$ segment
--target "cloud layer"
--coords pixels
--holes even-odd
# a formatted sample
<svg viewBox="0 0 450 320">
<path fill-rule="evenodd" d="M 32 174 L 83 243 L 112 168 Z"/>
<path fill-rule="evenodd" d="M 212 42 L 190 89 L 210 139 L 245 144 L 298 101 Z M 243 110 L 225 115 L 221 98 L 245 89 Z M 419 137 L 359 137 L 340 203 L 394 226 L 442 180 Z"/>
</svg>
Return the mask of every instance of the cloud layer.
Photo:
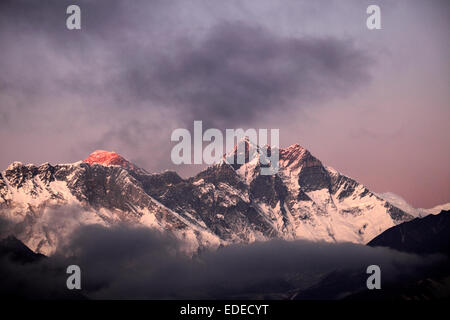
<svg viewBox="0 0 450 320">
<path fill-rule="evenodd" d="M 195 119 L 200 119 L 215 127 L 234 127 L 238 125 L 248 125 L 256 118 L 271 116 L 277 117 L 294 107 L 301 108 L 312 107 L 318 100 L 346 94 L 368 80 L 368 70 L 370 60 L 366 53 L 356 49 L 350 41 L 332 39 L 305 39 L 280 37 L 263 28 L 236 22 L 219 24 L 212 28 L 204 38 L 197 42 L 184 39 L 173 51 L 155 61 L 155 66 L 148 65 L 145 61 L 133 60 L 135 64 L 126 71 L 131 76 L 123 78 L 139 98 L 160 101 L 161 105 L 178 108 L 189 122 Z"/>
<path fill-rule="evenodd" d="M 287 298 L 290 290 L 308 287 L 317 282 L 325 275 L 336 270 L 354 272 L 366 279 L 365 272 L 368 265 L 375 264 L 379 265 L 383 272 L 383 284 L 406 274 L 413 273 L 422 267 L 437 261 L 437 258 L 423 258 L 386 249 L 350 244 L 313 243 L 304 241 L 272 241 L 247 245 L 236 245 L 222 248 L 216 251 L 204 251 L 191 258 L 183 255 L 179 241 L 146 228 L 132 228 L 125 226 L 106 228 L 99 226 L 87 226 L 78 230 L 61 249 L 60 254 L 53 259 L 79 265 L 83 272 L 83 294 L 90 298 L 139 298 L 173 299 L 204 298 L 270 297 Z M 365 288 L 365 282 L 355 284 L 355 288 Z"/>
</svg>

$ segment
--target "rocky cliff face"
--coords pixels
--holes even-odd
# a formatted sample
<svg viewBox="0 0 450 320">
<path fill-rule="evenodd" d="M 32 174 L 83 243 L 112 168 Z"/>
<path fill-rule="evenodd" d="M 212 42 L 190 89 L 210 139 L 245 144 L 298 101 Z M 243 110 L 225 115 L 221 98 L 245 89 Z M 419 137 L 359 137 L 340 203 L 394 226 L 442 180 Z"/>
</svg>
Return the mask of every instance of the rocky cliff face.
<svg viewBox="0 0 450 320">
<path fill-rule="evenodd" d="M 0 174 L 0 216 L 4 221 L 8 233 L 13 234 L 33 250 L 50 255 L 64 239 L 79 225 L 96 223 L 110 225 L 122 222 L 147 226 L 172 233 L 185 241 L 187 251 L 239 242 L 249 242 L 274 238 L 289 239 L 309 239 L 315 241 L 346 241 L 365 243 L 387 229 L 412 217 L 374 194 L 361 184 L 324 165 L 307 150 L 297 144 L 280 150 L 280 171 L 274 176 L 259 175 L 258 153 L 253 159 L 247 156 L 246 163 L 239 165 L 230 165 L 229 160 L 237 151 L 228 155 L 219 163 L 188 179 L 183 179 L 174 172 L 150 174 L 115 153 L 96 151 L 84 161 L 71 164 L 57 165 L 44 164 L 40 166 L 26 165 L 15 162 Z M 247 153 L 249 148 L 257 148 L 244 141 Z"/>
<path fill-rule="evenodd" d="M 450 257 L 450 211 L 446 211 L 442 210 L 440 214 L 435 215 L 431 214 L 423 218 L 418 218 L 401 224 L 388 229 L 370 241 L 367 245 L 375 247 L 379 246 L 384 247 L 388 247 L 400 251 L 418 254 L 433 254 L 437 253 L 444 254 Z"/>
</svg>

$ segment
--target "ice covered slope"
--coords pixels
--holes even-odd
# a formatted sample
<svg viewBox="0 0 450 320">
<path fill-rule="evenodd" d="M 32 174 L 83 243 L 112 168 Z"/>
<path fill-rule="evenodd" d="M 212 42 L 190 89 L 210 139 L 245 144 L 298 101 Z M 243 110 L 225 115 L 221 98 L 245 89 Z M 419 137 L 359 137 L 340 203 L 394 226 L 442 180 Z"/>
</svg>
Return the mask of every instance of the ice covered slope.
<svg viewBox="0 0 450 320">
<path fill-rule="evenodd" d="M 441 211 L 450 210 L 450 203 L 435 206 L 435 207 L 427 209 L 421 208 L 415 208 L 411 205 L 404 199 L 400 196 L 391 192 L 382 193 L 377 194 L 382 198 L 411 215 L 415 217 L 421 218 L 426 216 L 430 214 L 434 214 L 435 215 L 440 213 Z"/>
<path fill-rule="evenodd" d="M 251 159 L 245 164 L 240 166 L 234 165 L 236 172 L 249 186 L 253 206 L 265 217 L 270 221 L 276 233 L 281 234 L 283 238 L 334 241 L 348 241 L 360 243 L 365 243 L 386 229 L 404 221 L 412 219 L 410 215 L 401 210 L 374 194 L 363 185 L 331 168 L 325 166 L 307 150 L 299 145 L 293 145 L 284 149 L 280 149 L 280 169 L 278 175 L 271 177 L 259 175 L 258 165 Z M 253 147 L 249 144 L 247 148 Z"/>
<path fill-rule="evenodd" d="M 198 221 L 189 219 L 169 209 L 147 194 L 142 188 L 142 184 L 131 175 L 127 168 L 120 165 L 109 165 L 81 162 L 53 166 L 47 163 L 40 166 L 26 165 L 16 162 L 2 172 L 0 178 L 0 217 L 4 226 L 2 233 L 13 234 L 33 250 L 47 255 L 53 253 L 61 240 L 65 239 L 77 226 L 88 224 L 100 224 L 108 226 L 121 222 L 139 225 L 143 225 L 161 230 L 169 230 L 182 239 L 186 239 L 187 251 L 196 250 L 200 245 L 216 246 L 220 245 L 220 240 Z"/>
<path fill-rule="evenodd" d="M 274 176 L 260 176 L 258 160 L 248 159 L 244 165 L 232 165 L 225 159 L 188 179 L 183 179 L 174 172 L 169 171 L 158 174 L 149 174 L 115 153 L 97 151 L 84 161 L 71 164 L 55 165 L 45 164 L 38 166 L 13 163 L 0 175 L 0 218 L 6 221 L 7 232 L 14 235 L 32 249 L 45 254 L 54 252 L 61 240 L 66 238 L 78 225 L 98 223 L 109 226 L 119 222 L 142 225 L 172 233 L 184 241 L 187 251 L 194 251 L 203 247 L 214 247 L 231 243 L 273 239 L 303 239 L 365 243 L 388 228 L 413 217 L 370 191 L 359 183 L 326 166 L 298 144 L 280 150 L 280 171 Z"/>
</svg>

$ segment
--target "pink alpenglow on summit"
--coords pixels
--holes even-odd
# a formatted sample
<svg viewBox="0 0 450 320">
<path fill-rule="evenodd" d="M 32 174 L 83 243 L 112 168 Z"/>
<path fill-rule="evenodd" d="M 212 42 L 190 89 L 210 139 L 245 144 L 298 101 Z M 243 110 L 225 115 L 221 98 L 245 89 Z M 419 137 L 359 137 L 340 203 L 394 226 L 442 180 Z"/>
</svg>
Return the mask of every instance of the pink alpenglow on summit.
<svg viewBox="0 0 450 320">
<path fill-rule="evenodd" d="M 136 166 L 117 153 L 103 150 L 97 150 L 92 153 L 86 159 L 82 161 L 91 165 L 96 164 L 100 164 L 106 166 L 114 165 L 123 167 L 124 168 L 133 170 L 138 169 Z"/>
</svg>

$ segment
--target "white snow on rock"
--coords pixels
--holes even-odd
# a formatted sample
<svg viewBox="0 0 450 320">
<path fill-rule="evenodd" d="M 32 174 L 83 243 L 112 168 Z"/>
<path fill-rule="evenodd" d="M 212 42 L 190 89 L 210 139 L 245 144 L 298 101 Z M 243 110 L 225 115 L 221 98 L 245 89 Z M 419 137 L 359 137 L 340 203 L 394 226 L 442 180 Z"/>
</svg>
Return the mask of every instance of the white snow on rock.
<svg viewBox="0 0 450 320">
<path fill-rule="evenodd" d="M 426 216 L 430 214 L 439 214 L 443 210 L 450 210 L 450 203 L 435 206 L 435 207 L 427 209 L 421 208 L 415 208 L 411 205 L 403 198 L 395 193 L 388 192 L 377 194 L 379 196 L 390 203 L 406 212 L 415 217 L 421 218 Z"/>
<path fill-rule="evenodd" d="M 430 213 L 437 214 L 443 209 L 450 209 L 450 203 L 430 209 L 415 209 L 400 197 L 392 193 L 374 194 L 363 185 L 331 168 L 324 166 L 305 149 L 297 144 L 280 150 L 279 173 L 268 180 L 261 179 L 259 175 L 259 160 L 257 152 L 247 163 L 233 167 L 229 163 L 230 153 L 219 163 L 210 167 L 208 172 L 188 180 L 180 180 L 186 188 L 172 200 L 170 190 L 176 189 L 177 180 L 172 175 L 165 186 L 160 186 L 161 180 L 157 180 L 155 188 L 163 188 L 161 197 L 148 191 L 137 177 L 158 178 L 157 174 L 151 175 L 133 165 L 117 154 L 112 155 L 112 164 L 78 162 L 54 166 L 44 164 L 38 167 L 14 162 L 0 175 L 0 217 L 9 221 L 15 226 L 15 235 L 34 251 L 49 255 L 55 252 L 61 239 L 67 239 L 76 228 L 83 225 L 98 224 L 109 227 L 123 222 L 171 233 L 184 242 L 186 252 L 191 253 L 206 247 L 211 248 L 238 242 L 264 241 L 275 238 L 288 240 L 303 239 L 315 241 L 366 243 L 390 227 L 416 217 L 422 217 Z M 195 190 L 186 199 L 182 198 L 186 190 Z M 316 176 L 320 183 L 310 185 Z M 97 174 L 97 181 L 91 176 L 93 172 Z M 171 202 L 165 202 L 166 195 Z M 195 206 L 196 201 L 202 205 Z M 258 148 L 252 145 L 248 148 Z"/>
</svg>

